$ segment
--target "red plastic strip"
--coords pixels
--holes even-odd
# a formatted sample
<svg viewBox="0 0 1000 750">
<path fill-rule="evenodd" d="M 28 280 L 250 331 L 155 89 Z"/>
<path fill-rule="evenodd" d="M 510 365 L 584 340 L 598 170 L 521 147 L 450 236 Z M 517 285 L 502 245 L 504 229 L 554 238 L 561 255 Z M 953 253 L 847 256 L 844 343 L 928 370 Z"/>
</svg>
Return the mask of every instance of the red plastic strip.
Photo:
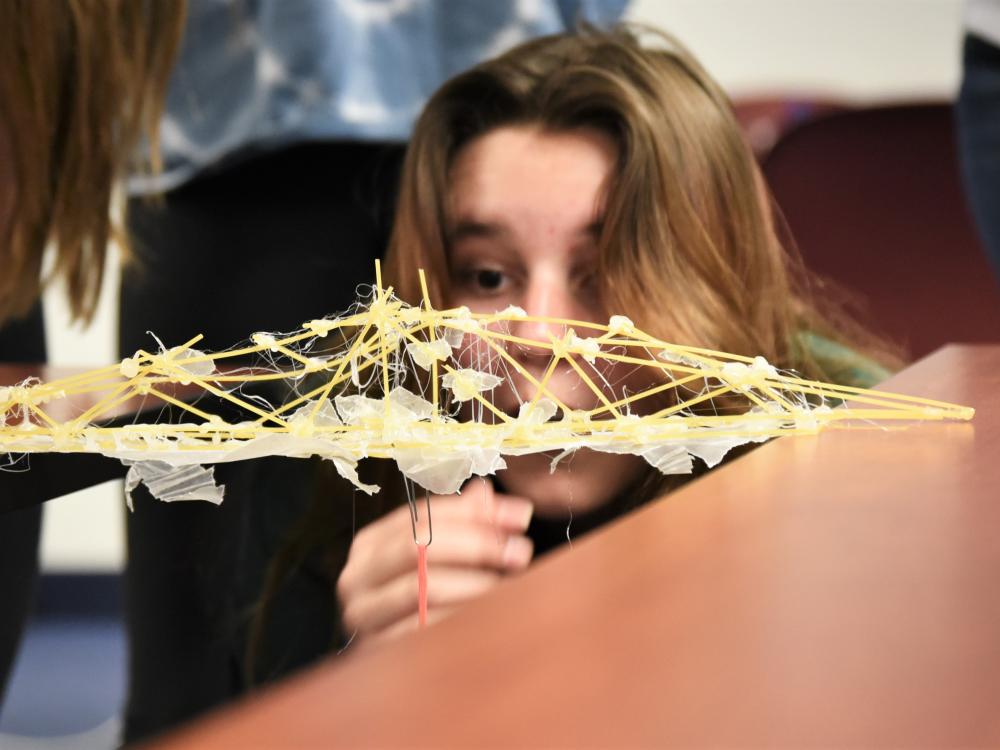
<svg viewBox="0 0 1000 750">
<path fill-rule="evenodd" d="M 420 627 L 425 627 L 427 620 L 427 545 L 417 543 L 417 550 L 418 578 L 418 621 Z"/>
</svg>

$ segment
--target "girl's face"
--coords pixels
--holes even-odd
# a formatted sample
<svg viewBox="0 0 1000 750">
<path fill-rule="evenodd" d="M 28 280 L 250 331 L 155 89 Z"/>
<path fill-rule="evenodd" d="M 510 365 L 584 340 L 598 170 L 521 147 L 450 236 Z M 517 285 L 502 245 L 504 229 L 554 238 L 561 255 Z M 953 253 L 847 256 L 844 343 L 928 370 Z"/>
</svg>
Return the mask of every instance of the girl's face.
<svg viewBox="0 0 1000 750">
<path fill-rule="evenodd" d="M 467 305 L 473 312 L 491 313 L 515 304 L 529 315 L 607 323 L 609 312 L 601 305 L 597 272 L 599 256 L 598 238 L 604 211 L 605 191 L 616 164 L 616 149 L 610 138 L 592 128 L 550 133 L 530 126 L 501 127 L 473 140 L 460 150 L 451 168 L 447 228 L 451 274 L 449 306 Z M 617 496 L 636 480 L 646 463 L 639 457 L 580 450 L 550 473 L 551 456 L 540 454 L 506 458 L 508 469 L 498 475 L 509 493 L 533 499 L 538 515 L 553 517 L 592 510 Z M 568 363 L 560 362 L 548 382 L 552 392 L 571 409 L 591 409 L 600 403 Z M 493 391 L 494 405 L 516 417 L 520 403 L 535 395 L 531 383 L 508 367 L 510 383 Z M 506 351 L 538 380 L 551 364 L 551 349 L 510 344 Z M 523 321 L 509 324 L 512 335 L 548 344 L 566 334 L 562 325 Z M 595 370 L 581 360 L 580 364 L 596 383 L 618 383 L 617 394 L 620 398 L 623 373 L 617 373 L 599 360 Z M 470 347 L 462 365 L 497 371 L 496 353 L 488 364 Z M 597 333 L 581 330 L 576 332 L 583 338 Z"/>
</svg>

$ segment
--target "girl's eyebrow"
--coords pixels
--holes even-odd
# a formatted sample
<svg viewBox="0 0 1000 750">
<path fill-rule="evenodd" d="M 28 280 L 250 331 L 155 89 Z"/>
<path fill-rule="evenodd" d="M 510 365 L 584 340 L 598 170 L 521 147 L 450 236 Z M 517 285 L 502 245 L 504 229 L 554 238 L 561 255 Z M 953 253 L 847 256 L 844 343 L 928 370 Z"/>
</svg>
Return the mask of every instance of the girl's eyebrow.
<svg viewBox="0 0 1000 750">
<path fill-rule="evenodd" d="M 451 242 L 469 238 L 493 238 L 509 234 L 509 230 L 502 223 L 467 219 L 460 219 L 448 228 L 447 237 Z"/>
</svg>

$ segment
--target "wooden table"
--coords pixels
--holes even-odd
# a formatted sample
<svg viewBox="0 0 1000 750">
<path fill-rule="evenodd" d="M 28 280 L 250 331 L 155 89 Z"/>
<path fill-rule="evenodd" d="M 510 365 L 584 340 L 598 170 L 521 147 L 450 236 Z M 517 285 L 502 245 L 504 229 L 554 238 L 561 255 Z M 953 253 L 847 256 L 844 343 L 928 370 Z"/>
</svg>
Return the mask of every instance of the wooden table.
<svg viewBox="0 0 1000 750">
<path fill-rule="evenodd" d="M 831 431 L 818 436 L 778 440 L 552 556 L 439 625 L 385 645 L 332 659 L 298 678 L 217 714 L 165 740 L 160 747 L 544 747 L 755 746 L 1000 746 L 1000 347 L 949 346 L 893 378 L 884 388 L 975 406 L 979 410 L 974 423 L 933 423 L 902 430 Z"/>
</svg>

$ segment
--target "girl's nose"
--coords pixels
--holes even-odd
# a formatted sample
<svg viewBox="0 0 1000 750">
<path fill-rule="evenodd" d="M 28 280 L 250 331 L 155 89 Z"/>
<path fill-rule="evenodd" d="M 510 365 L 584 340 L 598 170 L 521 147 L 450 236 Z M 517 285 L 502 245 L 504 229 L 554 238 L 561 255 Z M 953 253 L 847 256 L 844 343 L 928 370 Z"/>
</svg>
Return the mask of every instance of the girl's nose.
<svg viewBox="0 0 1000 750">
<path fill-rule="evenodd" d="M 529 340 L 532 344 L 517 344 L 515 348 L 523 358 L 548 360 L 552 355 L 552 343 L 562 339 L 566 332 L 566 325 L 557 319 L 571 319 L 574 307 L 568 286 L 559 280 L 542 276 L 530 281 L 525 289 L 521 306 L 527 314 L 527 319 L 519 321 L 511 327 L 513 335 Z"/>
</svg>

